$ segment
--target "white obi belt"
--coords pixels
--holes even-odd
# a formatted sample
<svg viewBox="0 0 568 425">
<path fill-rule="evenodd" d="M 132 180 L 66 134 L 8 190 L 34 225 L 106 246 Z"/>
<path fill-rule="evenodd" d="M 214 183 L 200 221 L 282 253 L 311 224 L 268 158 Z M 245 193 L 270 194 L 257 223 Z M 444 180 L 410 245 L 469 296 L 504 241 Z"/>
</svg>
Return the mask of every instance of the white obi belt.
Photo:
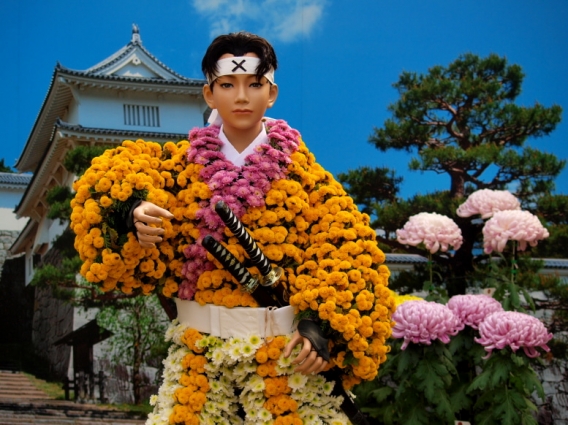
<svg viewBox="0 0 568 425">
<path fill-rule="evenodd" d="M 178 319 L 180 323 L 204 333 L 223 338 L 238 337 L 242 338 L 252 335 L 257 335 L 261 337 L 267 337 L 283 335 L 287 335 L 295 331 L 296 325 L 294 321 L 294 308 L 290 306 L 278 308 L 274 307 L 262 308 L 240 307 L 229 308 L 210 304 L 202 305 L 195 301 L 182 300 L 175 297 L 178 314 Z"/>
</svg>

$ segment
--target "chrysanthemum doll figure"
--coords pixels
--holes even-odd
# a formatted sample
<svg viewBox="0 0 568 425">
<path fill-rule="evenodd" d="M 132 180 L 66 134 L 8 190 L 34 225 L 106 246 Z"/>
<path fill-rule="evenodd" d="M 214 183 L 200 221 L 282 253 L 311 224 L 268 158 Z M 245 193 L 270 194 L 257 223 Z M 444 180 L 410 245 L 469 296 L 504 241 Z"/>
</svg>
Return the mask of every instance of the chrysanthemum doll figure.
<svg viewBox="0 0 568 425">
<path fill-rule="evenodd" d="M 394 301 L 387 287 L 388 272 L 367 215 L 362 214 L 337 181 L 316 162 L 296 131 L 283 121 L 265 118 L 265 111 L 275 103 L 279 91 L 273 76 L 278 63 L 272 46 L 264 38 L 241 32 L 217 37 L 208 48 L 201 65 L 208 81 L 202 93 L 212 111 L 211 126 L 190 131 L 189 143 L 145 149 L 143 142 L 128 142 L 107 155 L 103 162 L 124 155 L 134 164 L 142 154 L 147 161 L 160 160 L 157 169 L 135 182 L 149 194 L 144 200 L 132 203 L 132 231 L 121 247 L 100 247 L 124 273 L 115 279 L 103 279 L 83 242 L 76 243 L 86 260 L 82 273 L 105 289 L 157 291 L 176 300 L 178 319 L 173 322 L 166 336 L 172 342 L 159 395 L 152 400 L 155 406 L 147 424 L 188 423 L 251 423 L 300 424 L 312 421 L 325 424 L 350 423 L 340 408 L 341 399 L 332 395 L 333 385 L 319 373 L 335 369 L 342 377 L 345 388 L 374 377 L 388 350 L 385 341 L 390 335 Z M 289 296 L 289 306 L 264 308 L 200 245 L 206 235 L 214 238 L 246 265 L 248 255 L 214 210 L 216 202 L 223 201 L 244 224 L 273 266 L 285 270 L 279 282 Z M 103 233 L 110 227 L 104 221 L 90 224 L 80 221 L 88 203 L 102 211 L 106 207 L 78 182 L 76 189 L 81 196 L 74 206 L 78 241 L 92 227 Z M 139 165 L 127 166 L 111 185 L 122 185 L 130 173 L 141 174 Z M 93 187 L 98 183 L 85 179 L 82 184 Z"/>
</svg>

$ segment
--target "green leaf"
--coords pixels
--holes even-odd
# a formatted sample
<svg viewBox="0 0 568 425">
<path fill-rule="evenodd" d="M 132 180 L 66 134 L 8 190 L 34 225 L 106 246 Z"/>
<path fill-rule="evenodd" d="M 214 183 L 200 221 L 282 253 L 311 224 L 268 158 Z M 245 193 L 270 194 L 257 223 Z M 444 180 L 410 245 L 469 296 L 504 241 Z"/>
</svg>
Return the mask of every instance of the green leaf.
<svg viewBox="0 0 568 425">
<path fill-rule="evenodd" d="M 521 307 L 517 286 L 514 282 L 509 285 L 509 290 L 511 302 L 512 307 L 516 310 L 517 310 Z"/>
<path fill-rule="evenodd" d="M 495 388 L 500 386 L 504 384 L 507 380 L 509 376 L 511 369 L 511 365 L 507 358 L 498 355 L 499 353 L 493 355 L 499 357 L 496 357 L 492 365 L 492 371 L 490 379 L 489 384 L 491 388 Z M 494 358 L 492 357 L 490 361 Z"/>
<path fill-rule="evenodd" d="M 372 391 L 369 395 L 374 398 L 377 403 L 381 403 L 391 395 L 393 394 L 393 390 L 391 387 L 385 386 Z"/>
<path fill-rule="evenodd" d="M 414 404 L 415 405 L 408 406 L 408 412 L 405 416 L 404 414 L 402 423 L 406 425 L 429 425 L 430 423 L 428 414 L 422 405 L 418 405 Z"/>
<path fill-rule="evenodd" d="M 487 370 L 485 370 L 475 378 L 470 385 L 467 390 L 467 393 L 470 393 L 476 390 L 485 391 L 488 386 L 491 376 L 491 372 Z"/>
<path fill-rule="evenodd" d="M 446 392 L 441 390 L 438 395 L 436 404 L 434 404 L 436 413 L 442 418 L 444 419 L 445 423 L 451 423 L 455 420 L 454 409 Z"/>
<path fill-rule="evenodd" d="M 529 305 L 532 311 L 534 312 L 536 309 L 536 307 L 533 299 L 525 288 L 521 288 L 522 293 L 525 300 Z"/>
<path fill-rule="evenodd" d="M 418 354 L 415 351 L 415 345 L 411 343 L 405 350 L 401 352 L 399 356 L 398 361 L 397 376 L 404 376 L 408 370 L 413 370 L 418 362 L 419 360 Z"/>
<path fill-rule="evenodd" d="M 469 409 L 471 405 L 471 399 L 467 395 L 467 389 L 468 383 L 464 383 L 452 389 L 454 390 L 450 392 L 450 402 L 455 414 L 461 410 Z"/>
</svg>

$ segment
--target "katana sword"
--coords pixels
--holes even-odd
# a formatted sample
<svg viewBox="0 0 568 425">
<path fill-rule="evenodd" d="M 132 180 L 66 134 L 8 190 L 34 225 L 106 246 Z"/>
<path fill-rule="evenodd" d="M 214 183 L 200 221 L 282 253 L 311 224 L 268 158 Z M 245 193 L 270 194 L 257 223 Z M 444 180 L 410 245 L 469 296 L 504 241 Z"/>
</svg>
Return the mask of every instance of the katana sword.
<svg viewBox="0 0 568 425">
<path fill-rule="evenodd" d="M 275 294 L 283 305 L 287 304 L 289 300 L 289 296 L 283 285 L 276 285 L 283 273 L 283 269 L 279 267 L 272 267 L 268 259 L 260 249 L 243 224 L 234 214 L 224 201 L 218 201 L 215 206 L 215 210 L 219 216 L 237 239 L 247 254 L 251 265 L 257 267 L 261 275 L 259 282 L 262 286 L 273 288 Z"/>
<path fill-rule="evenodd" d="M 241 284 L 243 291 L 250 293 L 261 306 L 266 307 L 273 307 L 271 306 L 281 307 L 285 305 L 270 291 L 260 283 L 260 279 L 251 274 L 245 266 L 241 264 L 237 258 L 220 243 L 209 235 L 202 240 L 202 245 L 214 258 L 218 260 L 225 269 Z"/>
<path fill-rule="evenodd" d="M 238 240 L 241 245 L 247 253 L 251 262 L 258 268 L 261 275 L 266 276 L 273 270 L 267 258 L 258 247 L 254 240 L 247 231 L 242 223 L 234 214 L 224 201 L 218 201 L 215 206 L 215 211 Z"/>
</svg>

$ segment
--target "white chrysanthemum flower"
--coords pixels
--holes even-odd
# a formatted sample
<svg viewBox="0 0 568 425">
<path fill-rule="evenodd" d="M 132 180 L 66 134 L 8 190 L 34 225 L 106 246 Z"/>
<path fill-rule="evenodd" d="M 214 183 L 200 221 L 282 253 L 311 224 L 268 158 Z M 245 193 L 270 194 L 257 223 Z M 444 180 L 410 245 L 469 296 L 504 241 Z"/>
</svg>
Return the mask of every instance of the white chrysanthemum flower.
<svg viewBox="0 0 568 425">
<path fill-rule="evenodd" d="M 225 386 L 232 386 L 232 378 L 231 380 L 232 372 L 232 367 L 231 369 L 225 366 L 223 366 L 220 371 L 221 372 L 221 376 L 219 378 L 220 382 Z"/>
<path fill-rule="evenodd" d="M 211 362 L 215 365 L 218 366 L 222 364 L 224 362 L 225 356 L 224 352 L 220 349 L 217 349 L 212 352 Z"/>
<path fill-rule="evenodd" d="M 253 386 L 250 381 L 254 376 L 254 374 L 244 387 L 241 393 L 241 398 L 246 397 L 250 404 L 257 408 L 262 406 L 266 400 L 262 391 L 253 391 L 252 388 Z M 256 386 L 257 381 L 252 383 Z"/>
<path fill-rule="evenodd" d="M 158 396 L 154 394 L 154 395 L 151 396 L 149 400 L 149 404 L 152 406 L 155 406 L 157 401 L 158 401 Z"/>
<path fill-rule="evenodd" d="M 245 364 L 243 362 L 239 362 L 233 369 L 232 371 L 235 376 L 239 376 L 247 373 Z"/>
<path fill-rule="evenodd" d="M 215 364 L 212 362 L 210 357 L 208 357 L 209 362 L 204 365 L 204 368 L 207 373 L 211 375 L 218 375 L 219 365 Z"/>
<path fill-rule="evenodd" d="M 325 395 L 330 395 L 334 387 L 334 383 L 332 382 L 326 382 L 325 384 L 324 382 L 322 389 Z"/>
<path fill-rule="evenodd" d="M 252 335 L 247 338 L 247 342 L 253 346 L 256 349 L 260 348 L 263 344 L 263 339 L 258 335 Z"/>
<path fill-rule="evenodd" d="M 249 360 L 242 363 L 244 365 L 246 373 L 256 373 L 257 366 L 255 362 Z"/>
<path fill-rule="evenodd" d="M 227 343 L 229 347 L 240 346 L 242 342 L 240 338 L 232 337 L 227 341 Z"/>
<path fill-rule="evenodd" d="M 173 327 L 171 335 L 171 341 L 172 341 L 178 345 L 182 345 L 182 338 L 185 332 L 188 327 L 186 325 L 177 323 L 174 327 L 173 325 Z"/>
<path fill-rule="evenodd" d="M 221 391 L 221 386 L 219 382 L 217 381 L 210 381 L 209 383 L 210 387 L 210 391 L 214 393 L 219 393 L 217 392 Z"/>
<path fill-rule="evenodd" d="M 176 327 L 179 323 L 179 320 L 176 318 L 170 323 L 165 333 L 165 341 L 169 342 L 170 341 L 172 340 L 174 331 Z"/>
<path fill-rule="evenodd" d="M 265 401 L 264 397 L 260 398 L 253 399 L 253 404 L 255 408 L 259 409 L 264 406 Z M 254 393 L 257 394 L 259 393 Z"/>
<path fill-rule="evenodd" d="M 208 348 L 208 345 L 207 341 L 208 341 L 207 337 L 203 337 L 195 342 L 195 346 L 198 348 L 203 349 Z"/>
<path fill-rule="evenodd" d="M 305 388 L 297 389 L 299 390 L 293 392 L 291 397 L 298 401 L 301 401 L 302 403 L 306 402 L 306 399 L 310 393 L 310 392 L 311 391 L 304 387 Z"/>
<path fill-rule="evenodd" d="M 238 361 L 241 357 L 241 349 L 240 345 L 236 345 L 236 344 L 231 346 L 227 353 L 231 360 L 234 362 Z"/>
<path fill-rule="evenodd" d="M 313 377 L 312 381 L 314 385 L 318 386 L 316 387 L 321 387 L 326 381 L 324 377 L 318 374 L 316 375 L 312 375 Z"/>
<path fill-rule="evenodd" d="M 326 404 L 326 400 L 319 396 L 314 394 L 314 395 L 310 403 L 317 407 L 320 407 L 325 405 Z"/>
<path fill-rule="evenodd" d="M 512 210 L 510 211 L 500 211 L 495 213 L 492 218 L 487 221 L 482 231 L 484 238 L 484 251 L 489 254 L 493 251 L 503 252 L 508 240 L 514 240 L 518 241 L 518 251 L 524 251 L 528 245 L 535 247 L 539 241 L 549 237 L 549 233 L 536 216 L 527 211 L 522 211 Z"/>
<path fill-rule="evenodd" d="M 257 409 L 251 409 L 246 412 L 246 417 L 247 419 L 252 421 L 257 419 L 258 411 Z"/>
<path fill-rule="evenodd" d="M 254 346 L 252 344 L 248 343 L 244 343 L 241 347 L 241 353 L 243 358 L 246 359 L 251 357 L 254 355 L 255 355 L 256 350 Z"/>
<path fill-rule="evenodd" d="M 290 368 L 291 367 L 291 363 L 294 357 L 296 356 L 292 356 L 292 355 L 288 357 L 287 358 L 282 355 L 278 358 L 277 362 L 277 366 L 283 370 L 286 370 Z"/>
<path fill-rule="evenodd" d="M 247 384 L 247 387 L 253 392 L 260 392 L 264 390 L 265 388 L 265 384 L 263 378 L 258 375 L 252 375 L 250 380 Z"/>
<path fill-rule="evenodd" d="M 200 424 L 207 425 L 216 425 L 216 424 L 215 420 L 217 419 L 209 414 L 203 414 L 203 412 L 200 416 Z"/>
<path fill-rule="evenodd" d="M 165 425 L 169 424 L 169 418 L 172 413 L 173 413 L 173 409 L 169 408 L 162 408 L 161 410 L 161 414 L 152 413 L 148 416 L 148 420 L 145 425 Z"/>
<path fill-rule="evenodd" d="M 288 386 L 294 391 L 296 391 L 304 387 L 308 380 L 307 376 L 301 373 L 294 373 L 288 377 Z"/>
<path fill-rule="evenodd" d="M 264 421 L 264 422 L 272 420 L 272 414 L 267 409 L 263 408 L 262 408 L 260 409 L 259 409 L 257 414 L 256 417 L 260 420 Z"/>
<path fill-rule="evenodd" d="M 145 425 L 160 425 L 159 418 L 152 413 L 149 413 L 148 417 L 145 423 Z"/>
<path fill-rule="evenodd" d="M 450 218 L 441 214 L 424 212 L 411 216 L 405 224 L 402 229 L 396 230 L 397 239 L 399 243 L 407 245 L 417 246 L 422 244 L 433 254 L 440 250 L 445 252 L 452 247 L 454 250 L 458 250 L 463 242 L 461 230 L 455 222 Z"/>
<path fill-rule="evenodd" d="M 471 217 L 469 216 L 480 214 L 483 219 L 485 219 L 493 216 L 496 212 L 510 210 L 520 210 L 521 206 L 517 198 L 511 193 L 505 190 L 498 190 L 482 189 L 472 193 L 462 205 L 456 211 L 457 215 L 461 217 Z"/>
<path fill-rule="evenodd" d="M 186 346 L 182 346 L 177 350 L 173 352 L 173 356 L 175 360 L 179 361 L 179 367 L 181 371 L 182 367 L 181 363 L 184 357 L 191 352 Z"/>
<path fill-rule="evenodd" d="M 217 402 L 217 408 L 221 410 L 228 410 L 230 405 L 229 401 L 226 398 Z"/>
<path fill-rule="evenodd" d="M 316 411 L 307 405 L 303 405 L 297 412 L 300 417 L 305 425 L 322 425 L 323 421 L 319 417 Z"/>
</svg>

